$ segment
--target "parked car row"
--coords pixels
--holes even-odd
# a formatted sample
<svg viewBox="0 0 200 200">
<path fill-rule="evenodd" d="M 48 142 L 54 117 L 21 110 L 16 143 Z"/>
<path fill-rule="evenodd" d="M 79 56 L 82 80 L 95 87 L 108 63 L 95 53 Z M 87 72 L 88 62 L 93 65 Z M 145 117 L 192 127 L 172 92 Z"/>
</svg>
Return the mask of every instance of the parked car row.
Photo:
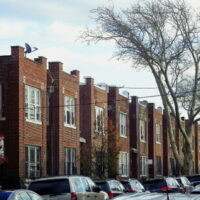
<svg viewBox="0 0 200 200">
<path fill-rule="evenodd" d="M 188 199 L 195 200 L 200 199 L 200 195 L 195 195 L 200 193 L 200 184 L 197 186 L 197 179 L 195 183 L 189 181 L 187 177 L 182 176 L 178 177 L 167 177 L 156 179 L 148 180 L 141 182 L 135 179 L 131 179 L 115 180 L 116 179 L 99 180 L 93 181 L 90 177 L 75 175 L 70 176 L 57 176 L 37 179 L 32 181 L 29 185 L 27 190 L 22 190 L 6 191 L 0 192 L 0 200 L 106 200 L 110 199 L 115 200 L 143 200 L 147 199 L 162 200 L 180 200 Z"/>
</svg>

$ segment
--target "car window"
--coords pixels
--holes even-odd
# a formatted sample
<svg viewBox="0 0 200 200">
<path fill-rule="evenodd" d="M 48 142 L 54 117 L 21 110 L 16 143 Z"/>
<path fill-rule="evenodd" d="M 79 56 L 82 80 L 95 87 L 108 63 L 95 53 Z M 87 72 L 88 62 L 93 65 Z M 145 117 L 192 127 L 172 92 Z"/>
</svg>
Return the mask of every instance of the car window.
<svg viewBox="0 0 200 200">
<path fill-rule="evenodd" d="M 32 190 L 37 193 L 41 195 L 43 195 L 54 194 L 54 195 L 62 193 L 70 193 L 70 189 L 69 180 L 67 179 L 52 179 L 54 180 L 49 180 L 33 182 L 29 185 L 29 189 Z"/>
<path fill-rule="evenodd" d="M 25 192 L 20 192 L 20 193 L 16 195 L 16 199 L 19 200 L 31 200 L 30 196 Z"/>
<path fill-rule="evenodd" d="M 42 198 L 38 195 L 32 192 L 27 192 L 29 196 L 30 196 L 32 200 L 42 200 Z"/>
<path fill-rule="evenodd" d="M 110 187 L 112 191 L 122 191 L 122 190 L 119 184 L 115 181 L 110 181 Z"/>
<path fill-rule="evenodd" d="M 87 177 L 87 180 L 89 184 L 90 188 L 92 188 L 92 191 L 93 189 L 96 185 L 92 179 Z"/>
<path fill-rule="evenodd" d="M 185 177 L 181 177 L 182 181 L 184 185 L 191 185 L 190 181 Z"/>
<path fill-rule="evenodd" d="M 83 185 L 85 191 L 87 192 L 91 192 L 91 189 L 88 182 L 86 178 L 81 178 Z"/>
<path fill-rule="evenodd" d="M 104 191 L 108 193 L 109 191 L 110 193 L 110 188 L 107 182 L 97 182 L 96 184 Z"/>
<path fill-rule="evenodd" d="M 134 185 L 131 187 L 136 187 L 136 189 L 140 190 L 144 190 L 144 187 L 143 186 L 139 181 L 135 180 L 136 181 L 131 181 L 131 185 Z"/>
<path fill-rule="evenodd" d="M 75 192 L 79 193 L 83 193 L 84 191 L 82 183 L 80 178 L 72 178 L 72 181 L 74 186 Z"/>
<path fill-rule="evenodd" d="M 145 187 L 147 190 L 156 189 L 161 189 L 162 187 L 166 187 L 166 182 L 163 180 L 153 180 L 155 181 L 144 182 Z"/>
</svg>

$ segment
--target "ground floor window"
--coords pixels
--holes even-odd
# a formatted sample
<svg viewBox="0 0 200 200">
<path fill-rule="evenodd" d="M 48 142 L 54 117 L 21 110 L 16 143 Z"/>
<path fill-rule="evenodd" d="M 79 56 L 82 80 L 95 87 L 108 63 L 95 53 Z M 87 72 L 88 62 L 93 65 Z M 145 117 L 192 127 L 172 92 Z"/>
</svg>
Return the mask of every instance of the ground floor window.
<svg viewBox="0 0 200 200">
<path fill-rule="evenodd" d="M 128 153 L 126 152 L 120 152 L 119 157 L 119 174 L 122 176 L 128 176 Z"/>
<path fill-rule="evenodd" d="M 76 149 L 74 148 L 65 148 L 65 174 L 68 175 L 76 174 Z"/>
<path fill-rule="evenodd" d="M 161 163 L 161 157 L 160 156 L 156 156 L 156 173 L 157 175 L 161 175 L 162 173 L 162 163 L 161 165 L 162 161 Z"/>
<path fill-rule="evenodd" d="M 39 177 L 41 173 L 40 156 L 41 158 L 41 148 L 37 146 L 26 146 L 26 177 L 30 178 Z"/>
<path fill-rule="evenodd" d="M 147 160 L 146 156 L 140 156 L 140 176 L 147 176 Z"/>
</svg>

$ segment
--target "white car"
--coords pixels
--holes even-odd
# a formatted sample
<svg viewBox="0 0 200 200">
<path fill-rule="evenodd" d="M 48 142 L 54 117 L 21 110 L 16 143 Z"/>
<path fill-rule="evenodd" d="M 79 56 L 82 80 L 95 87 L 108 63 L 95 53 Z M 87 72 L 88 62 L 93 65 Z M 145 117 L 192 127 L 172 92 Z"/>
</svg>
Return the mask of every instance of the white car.
<svg viewBox="0 0 200 200">
<path fill-rule="evenodd" d="M 43 200 L 43 198 L 39 195 L 32 191 L 23 189 L 20 189 L 16 190 L 4 191 L 0 192 L 0 200 Z"/>
<path fill-rule="evenodd" d="M 41 195 L 44 199 L 45 200 L 104 200 L 108 199 L 108 195 L 104 192 L 97 186 L 95 184 L 90 177 L 80 176 L 76 175 L 78 176 L 59 176 L 44 178 L 37 179 L 31 182 L 28 188 L 28 189 L 32 190 Z"/>
</svg>

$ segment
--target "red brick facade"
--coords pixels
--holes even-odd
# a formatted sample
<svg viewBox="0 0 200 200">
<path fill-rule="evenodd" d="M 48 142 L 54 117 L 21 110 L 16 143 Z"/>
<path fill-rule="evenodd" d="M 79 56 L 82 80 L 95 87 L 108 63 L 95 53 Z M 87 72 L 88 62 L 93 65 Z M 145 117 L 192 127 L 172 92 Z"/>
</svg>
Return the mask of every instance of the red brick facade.
<svg viewBox="0 0 200 200">
<path fill-rule="evenodd" d="M 79 71 L 75 70 L 69 74 L 63 71 L 63 64 L 59 62 L 50 62 L 47 70 L 47 60 L 43 57 L 39 57 L 33 60 L 28 59 L 24 55 L 24 48 L 14 45 L 11 49 L 11 55 L 5 56 L 0 56 L 0 140 L 4 139 L 4 153 L 6 160 L 2 165 L 0 159 L 0 182 L 3 186 L 16 187 L 22 186 L 27 179 L 49 175 L 76 174 L 80 173 L 80 163 L 82 159 L 80 149 L 85 153 L 83 150 L 86 146 L 89 150 L 103 146 L 104 141 L 112 139 L 112 142 L 119 151 L 119 158 L 114 167 L 119 172 L 119 176 L 126 177 L 134 177 L 139 179 L 146 178 L 153 178 L 162 176 L 177 175 L 178 171 L 170 144 L 168 133 L 168 126 L 164 115 L 160 109 L 156 109 L 154 104 L 145 101 L 139 102 L 137 97 L 131 97 L 130 103 L 128 97 L 121 95 L 117 87 L 107 87 L 103 88 L 95 85 L 93 78 L 86 78 L 86 84 L 80 84 L 79 80 L 80 76 Z M 193 173 L 199 173 L 200 161 L 200 126 L 195 123 L 192 129 L 193 165 Z M 175 138 L 179 153 L 183 157 L 182 149 L 184 142 L 182 135 L 178 130 L 175 120 L 172 116 Z M 187 128 L 187 120 L 183 119 L 181 123 L 184 128 Z M 112 128 L 112 134 L 108 131 Z"/>
</svg>

